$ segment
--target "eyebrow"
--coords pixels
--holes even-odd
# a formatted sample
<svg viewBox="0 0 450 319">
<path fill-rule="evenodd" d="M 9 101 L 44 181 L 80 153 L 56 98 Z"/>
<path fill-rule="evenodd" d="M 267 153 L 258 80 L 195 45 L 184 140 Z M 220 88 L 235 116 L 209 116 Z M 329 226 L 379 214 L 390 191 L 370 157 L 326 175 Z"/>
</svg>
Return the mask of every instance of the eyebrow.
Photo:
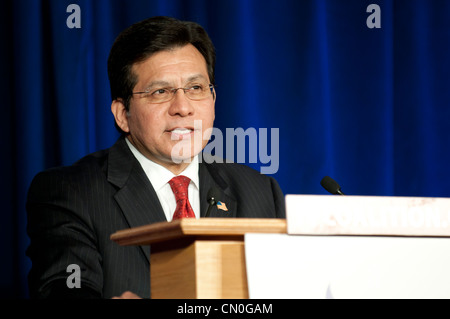
<svg viewBox="0 0 450 319">
<path fill-rule="evenodd" d="M 205 76 L 204 76 L 201 74 L 196 74 L 198 75 L 194 75 L 190 77 L 189 77 L 187 82 L 192 82 L 200 79 L 205 80 L 206 80 Z"/>
<path fill-rule="evenodd" d="M 150 88 L 157 87 L 165 87 L 170 86 L 169 82 L 160 80 L 158 80 L 150 83 L 149 85 L 145 86 L 145 90 L 152 89 Z"/>
<path fill-rule="evenodd" d="M 145 91 L 155 87 L 171 87 L 170 83 L 168 81 L 160 80 L 155 80 L 145 87 Z M 195 74 L 197 75 L 193 75 L 188 78 L 187 79 L 186 83 L 189 83 L 198 80 L 208 80 L 201 74 Z"/>
</svg>

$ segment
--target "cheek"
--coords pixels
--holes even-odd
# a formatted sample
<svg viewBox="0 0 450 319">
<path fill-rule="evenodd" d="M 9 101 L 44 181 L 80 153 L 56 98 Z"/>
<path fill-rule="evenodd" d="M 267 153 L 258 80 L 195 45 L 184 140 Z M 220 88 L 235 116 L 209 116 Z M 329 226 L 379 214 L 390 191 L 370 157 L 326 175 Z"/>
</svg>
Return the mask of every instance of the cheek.
<svg viewBox="0 0 450 319">
<path fill-rule="evenodd" d="M 213 124 L 215 117 L 215 113 L 214 104 L 210 105 L 204 105 L 206 106 L 202 109 L 203 111 L 201 115 L 202 120 L 203 124 L 203 129 L 211 128 L 213 125 Z"/>
<path fill-rule="evenodd" d="M 203 147 L 205 147 L 211 137 L 211 135 L 213 131 L 213 128 L 215 116 L 214 104 L 203 116 L 202 125 L 202 131 Z"/>
<path fill-rule="evenodd" d="M 146 139 L 150 138 L 157 139 L 163 134 L 163 130 L 164 120 L 159 113 L 155 110 L 150 110 L 150 109 L 144 112 L 137 112 L 129 115 L 129 119 L 130 131 L 135 134 L 145 136 Z"/>
</svg>

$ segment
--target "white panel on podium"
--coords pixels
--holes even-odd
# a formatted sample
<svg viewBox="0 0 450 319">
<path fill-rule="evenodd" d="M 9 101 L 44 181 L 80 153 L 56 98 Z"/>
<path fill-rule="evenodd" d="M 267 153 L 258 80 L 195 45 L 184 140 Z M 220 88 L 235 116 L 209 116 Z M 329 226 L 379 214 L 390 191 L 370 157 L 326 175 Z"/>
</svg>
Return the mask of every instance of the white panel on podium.
<svg viewBox="0 0 450 319">
<path fill-rule="evenodd" d="M 402 298 L 450 298 L 450 238 L 391 237 L 359 236 L 299 236 L 272 234 L 246 234 L 245 238 L 247 273 L 250 298 L 263 299 L 331 298 L 342 299 L 386 298 L 391 299 Z"/>
<path fill-rule="evenodd" d="M 404 197 L 360 196 L 316 195 L 286 195 L 287 230 L 288 234 L 336 235 L 367 235 L 422 236 L 450 236 L 450 198 Z"/>
<path fill-rule="evenodd" d="M 247 273 L 250 298 L 439 298 L 450 298 L 450 198 L 394 197 L 317 195 L 286 195 L 287 235 L 267 234 L 248 234 L 245 238 Z"/>
</svg>

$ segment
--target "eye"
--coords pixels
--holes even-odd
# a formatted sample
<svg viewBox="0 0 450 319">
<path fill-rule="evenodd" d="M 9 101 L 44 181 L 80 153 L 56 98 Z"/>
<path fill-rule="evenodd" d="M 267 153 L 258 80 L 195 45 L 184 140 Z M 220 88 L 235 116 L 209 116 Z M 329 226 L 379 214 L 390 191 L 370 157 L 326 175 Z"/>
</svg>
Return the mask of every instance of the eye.
<svg viewBox="0 0 450 319">
<path fill-rule="evenodd" d="M 204 88 L 204 86 L 200 84 L 196 84 L 189 86 L 189 91 L 191 91 L 193 93 L 199 93 L 203 92 Z"/>
<path fill-rule="evenodd" d="M 165 88 L 161 88 L 163 89 L 158 89 L 152 92 L 151 95 L 155 96 L 168 94 L 169 92 L 169 90 Z"/>
</svg>

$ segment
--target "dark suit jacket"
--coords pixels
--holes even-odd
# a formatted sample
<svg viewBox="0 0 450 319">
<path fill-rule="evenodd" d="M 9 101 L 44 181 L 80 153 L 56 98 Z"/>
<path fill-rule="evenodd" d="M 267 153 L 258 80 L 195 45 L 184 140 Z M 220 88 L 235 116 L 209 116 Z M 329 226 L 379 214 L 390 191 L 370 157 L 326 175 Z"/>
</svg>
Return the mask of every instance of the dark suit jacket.
<svg viewBox="0 0 450 319">
<path fill-rule="evenodd" d="M 50 169 L 37 175 L 30 186 L 27 203 L 28 219 L 27 229 L 30 239 L 30 244 L 27 253 L 33 263 L 29 276 L 30 298 L 94 297 L 107 298 L 119 295 L 129 290 L 143 297 L 150 297 L 149 258 L 151 248 L 135 246 L 122 247 L 110 240 L 110 235 L 119 230 L 167 220 L 154 190 L 140 165 L 126 144 L 124 138 L 120 138 L 110 149 L 94 153 L 83 158 L 73 165 L 68 167 Z M 285 218 L 284 196 L 275 180 L 243 165 L 231 164 L 207 163 L 204 159 L 199 166 L 201 216 L 204 216 L 208 208 L 207 193 L 211 186 L 216 186 L 221 193 L 221 200 L 227 204 L 228 212 L 221 211 L 214 205 L 209 217 Z M 67 267 L 73 263 L 80 267 L 81 288 L 68 288 L 66 282 L 72 273 Z"/>
</svg>

